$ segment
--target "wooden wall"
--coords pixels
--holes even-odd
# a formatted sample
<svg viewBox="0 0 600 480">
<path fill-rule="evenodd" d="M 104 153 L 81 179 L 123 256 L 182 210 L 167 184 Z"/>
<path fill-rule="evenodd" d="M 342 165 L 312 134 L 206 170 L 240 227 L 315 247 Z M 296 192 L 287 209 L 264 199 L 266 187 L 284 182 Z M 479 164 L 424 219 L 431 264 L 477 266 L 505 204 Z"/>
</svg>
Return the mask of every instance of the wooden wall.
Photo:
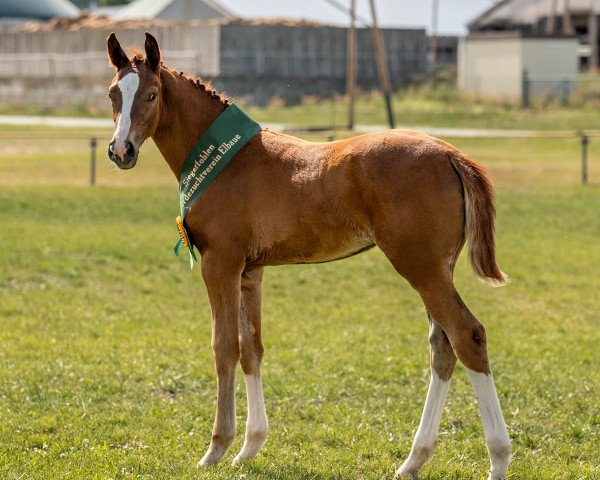
<svg viewBox="0 0 600 480">
<path fill-rule="evenodd" d="M 71 31 L 65 30 L 43 31 L 20 33 L 0 33 L 0 77 L 5 79 L 18 77 L 33 78 L 95 77 L 103 78 L 112 76 L 112 70 L 108 64 L 106 52 L 106 39 L 111 29 L 82 29 Z M 171 25 L 152 28 L 152 32 L 159 40 L 166 63 L 196 74 L 201 73 L 208 76 L 217 75 L 219 70 L 218 41 L 218 25 Z M 117 36 L 123 48 L 134 46 L 143 47 L 144 39 L 144 28 L 116 29 Z"/>
<path fill-rule="evenodd" d="M 267 23 L 259 24 L 242 23 L 194 22 L 187 24 L 173 24 L 151 27 L 161 46 L 165 63 L 174 68 L 215 81 L 216 86 L 251 103 L 264 103 L 274 96 L 295 101 L 307 95 L 326 96 L 345 91 L 347 34 L 346 28 L 300 24 Z M 77 102 L 105 103 L 103 86 L 113 73 L 106 56 L 106 40 L 111 28 L 82 28 L 78 30 L 61 30 L 20 33 L 0 33 L 0 102 L 13 104 L 25 101 L 53 105 L 74 100 L 62 90 L 72 88 Z M 424 30 L 382 29 L 393 86 L 397 88 L 410 78 L 427 71 L 427 38 Z M 369 90 L 378 84 L 370 30 L 358 29 L 357 78 L 359 86 Z M 122 46 L 143 46 L 145 28 L 139 27 L 115 28 Z M 52 88 L 61 90 L 61 95 L 52 95 Z"/>
</svg>

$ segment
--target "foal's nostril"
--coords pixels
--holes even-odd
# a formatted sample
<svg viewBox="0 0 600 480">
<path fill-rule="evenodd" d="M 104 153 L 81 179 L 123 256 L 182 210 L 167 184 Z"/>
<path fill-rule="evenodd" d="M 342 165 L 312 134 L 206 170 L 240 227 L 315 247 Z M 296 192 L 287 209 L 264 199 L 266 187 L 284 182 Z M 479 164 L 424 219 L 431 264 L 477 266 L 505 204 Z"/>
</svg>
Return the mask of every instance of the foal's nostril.
<svg viewBox="0 0 600 480">
<path fill-rule="evenodd" d="M 108 157 L 112 160 L 114 160 L 115 156 L 113 148 L 114 148 L 114 141 L 111 141 L 108 146 Z"/>
<path fill-rule="evenodd" d="M 134 145 L 129 141 L 127 141 L 126 144 L 126 152 L 125 156 L 131 159 L 134 157 L 136 152 L 135 149 Z"/>
</svg>

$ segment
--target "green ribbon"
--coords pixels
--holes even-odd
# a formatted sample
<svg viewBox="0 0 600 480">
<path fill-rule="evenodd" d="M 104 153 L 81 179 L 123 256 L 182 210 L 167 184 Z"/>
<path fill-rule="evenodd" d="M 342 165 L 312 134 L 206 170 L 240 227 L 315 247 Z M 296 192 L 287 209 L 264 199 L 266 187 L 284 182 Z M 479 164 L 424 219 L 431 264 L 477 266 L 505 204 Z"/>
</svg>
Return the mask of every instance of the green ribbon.
<svg viewBox="0 0 600 480">
<path fill-rule="evenodd" d="M 230 104 L 209 127 L 189 153 L 183 166 L 179 181 L 179 193 L 181 217 L 183 221 L 183 227 L 189 247 L 190 264 L 191 268 L 197 260 L 185 224 L 185 218 L 190 209 L 212 182 L 241 148 L 257 133 L 261 131 L 261 127 L 249 117 L 235 104 Z M 185 240 L 181 238 L 174 247 L 174 252 L 177 256 Z"/>
</svg>

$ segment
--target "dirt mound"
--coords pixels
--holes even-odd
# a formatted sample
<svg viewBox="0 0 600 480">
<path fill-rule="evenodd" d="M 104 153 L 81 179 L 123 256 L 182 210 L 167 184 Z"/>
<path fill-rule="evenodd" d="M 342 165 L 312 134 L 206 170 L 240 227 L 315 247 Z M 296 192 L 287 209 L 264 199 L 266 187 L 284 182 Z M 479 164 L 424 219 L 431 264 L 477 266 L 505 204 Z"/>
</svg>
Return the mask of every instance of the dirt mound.
<svg viewBox="0 0 600 480">
<path fill-rule="evenodd" d="M 102 15 L 93 15 L 84 11 L 83 15 L 73 18 L 64 18 L 56 17 L 45 23 L 33 22 L 26 22 L 11 30 L 10 33 L 47 32 L 59 30 L 72 31 L 87 29 L 112 29 L 149 28 L 173 25 L 196 25 L 218 24 L 225 25 L 229 24 L 250 25 L 271 25 L 320 27 L 325 25 L 317 22 L 305 20 L 297 20 L 282 18 L 259 18 L 247 20 L 238 18 L 183 21 L 154 19 L 126 20 L 118 21 Z"/>
</svg>

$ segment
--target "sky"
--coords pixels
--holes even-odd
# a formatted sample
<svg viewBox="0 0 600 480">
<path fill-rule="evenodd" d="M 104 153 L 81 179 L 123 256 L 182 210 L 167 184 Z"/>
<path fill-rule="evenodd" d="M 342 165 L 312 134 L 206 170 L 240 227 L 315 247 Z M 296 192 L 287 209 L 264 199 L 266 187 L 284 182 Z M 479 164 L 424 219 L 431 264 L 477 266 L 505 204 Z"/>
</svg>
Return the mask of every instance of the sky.
<svg viewBox="0 0 600 480">
<path fill-rule="evenodd" d="M 348 21 L 348 16 L 334 7 L 333 2 L 349 7 L 351 0 L 219 0 L 221 4 L 231 12 L 243 18 L 270 17 L 282 17 L 298 19 L 316 20 L 325 23 L 337 25 L 346 25 Z M 376 0 L 378 20 L 382 27 L 401 27 L 426 28 L 431 34 L 432 14 L 432 0 Z M 466 24 L 483 12 L 495 4 L 498 0 L 439 0 L 439 10 L 438 34 L 457 35 L 463 35 L 467 33 Z M 371 17 L 369 5 L 369 0 L 356 0 L 357 10 L 358 15 L 370 21 Z"/>
</svg>

